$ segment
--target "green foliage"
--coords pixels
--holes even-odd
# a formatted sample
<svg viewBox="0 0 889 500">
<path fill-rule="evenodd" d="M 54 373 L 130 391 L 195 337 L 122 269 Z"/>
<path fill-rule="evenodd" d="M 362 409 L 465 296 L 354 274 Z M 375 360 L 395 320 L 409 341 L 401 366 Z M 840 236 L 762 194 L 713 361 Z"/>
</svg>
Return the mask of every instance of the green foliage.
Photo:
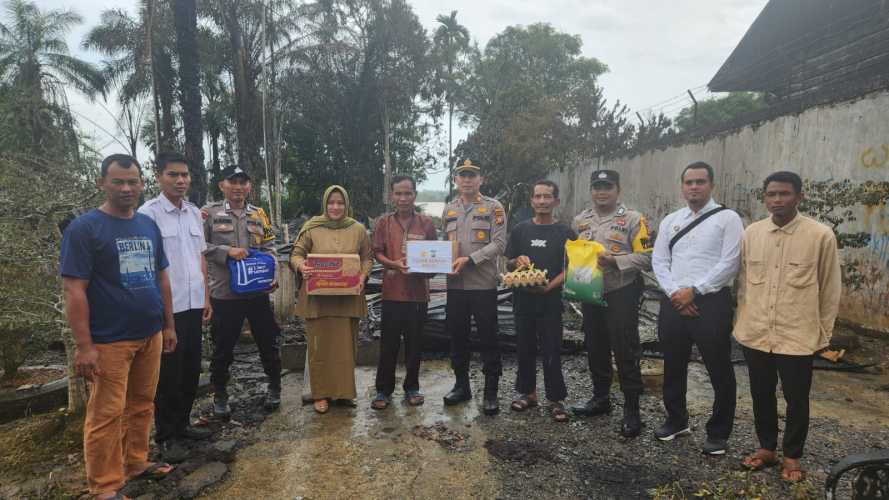
<svg viewBox="0 0 889 500">
<path fill-rule="evenodd" d="M 81 18 L 68 11 L 54 10 L 42 11 L 32 3 L 22 0 L 9 0 L 5 5 L 5 15 L 0 23 L 0 249 L 0 339 L 0 355 L 6 377 L 11 377 L 28 354 L 41 347 L 48 338 L 58 338 L 61 315 L 57 266 L 60 237 L 58 223 L 75 209 L 84 205 L 96 192 L 90 172 L 83 166 L 96 161 L 92 155 L 84 154 L 74 120 L 67 106 L 67 88 L 73 88 L 90 97 L 105 92 L 105 79 L 92 65 L 69 55 L 64 36 Z"/>
<path fill-rule="evenodd" d="M 728 122 L 744 114 L 763 109 L 768 106 L 760 94 L 751 92 L 733 92 L 723 97 L 715 98 L 698 102 L 696 122 L 694 106 L 683 108 L 675 119 L 676 128 L 679 133 L 685 133 L 698 128 L 705 128 Z"/>
<path fill-rule="evenodd" d="M 32 159 L 8 155 L 0 155 L 0 249 L 0 282 L 5 283 L 0 289 L 0 349 L 7 377 L 25 360 L 26 356 L 46 345 L 46 340 L 58 338 L 62 319 L 60 289 L 57 265 L 61 234 L 57 224 L 71 215 L 74 209 L 88 205 L 98 191 L 90 181 L 93 177 L 87 168 L 48 159 Z"/>
<path fill-rule="evenodd" d="M 476 126 L 467 139 L 457 147 L 457 156 L 467 158 L 482 166 L 486 180 L 485 191 L 489 194 L 505 194 L 508 201 L 513 190 L 536 179 L 551 170 L 572 165 L 577 161 L 623 149 L 628 145 L 633 133 L 625 118 L 626 109 L 618 104 L 608 107 L 596 80 L 607 71 L 607 66 L 596 59 L 582 56 L 582 43 L 579 36 L 562 33 L 547 24 L 540 23 L 524 27 L 509 27 L 489 41 L 483 52 L 475 57 L 461 106 L 465 123 Z"/>
<path fill-rule="evenodd" d="M 654 500 L 680 500 L 692 499 L 735 500 L 749 499 L 768 500 L 802 500 L 813 499 L 819 497 L 817 488 L 808 480 L 786 487 L 782 485 L 777 487 L 772 486 L 761 474 L 757 474 L 746 471 L 738 471 L 726 474 L 712 481 L 708 481 L 686 488 L 678 481 L 659 486 L 650 492 Z"/>
<path fill-rule="evenodd" d="M 380 2 L 376 0 L 339 0 L 320 6 L 306 18 L 307 37 L 281 57 L 290 62 L 278 81 L 281 100 L 279 106 L 288 112 L 281 115 L 282 137 L 287 149 L 282 159 L 282 168 L 287 178 L 287 216 L 320 212 L 320 199 L 324 189 L 331 184 L 341 184 L 348 189 L 357 213 L 374 215 L 383 210 L 384 154 L 387 129 L 392 174 L 412 174 L 420 182 L 431 159 L 422 146 L 427 134 L 419 102 L 429 74 L 428 56 L 429 42 L 424 30 L 410 7 L 404 2 Z"/>
</svg>

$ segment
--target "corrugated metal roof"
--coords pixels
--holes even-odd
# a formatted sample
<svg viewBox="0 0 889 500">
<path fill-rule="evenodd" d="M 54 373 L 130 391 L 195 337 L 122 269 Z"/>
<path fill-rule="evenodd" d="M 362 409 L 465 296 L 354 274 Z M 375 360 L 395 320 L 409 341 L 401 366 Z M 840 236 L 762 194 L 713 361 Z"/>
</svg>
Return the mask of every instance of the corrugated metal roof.
<svg viewBox="0 0 889 500">
<path fill-rule="evenodd" d="M 803 93 L 811 86 L 820 87 L 850 79 L 862 74 L 870 74 L 885 70 L 874 57 L 889 56 L 889 18 L 886 0 L 770 0 L 732 53 L 709 83 L 710 90 L 715 92 L 738 91 L 756 91 L 787 95 Z"/>
</svg>

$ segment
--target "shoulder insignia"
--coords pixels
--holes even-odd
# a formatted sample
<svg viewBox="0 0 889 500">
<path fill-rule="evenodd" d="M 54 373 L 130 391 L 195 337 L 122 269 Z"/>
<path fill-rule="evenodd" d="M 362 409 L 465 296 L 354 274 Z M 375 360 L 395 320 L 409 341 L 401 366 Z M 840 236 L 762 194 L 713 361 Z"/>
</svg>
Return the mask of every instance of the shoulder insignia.
<svg viewBox="0 0 889 500">
<path fill-rule="evenodd" d="M 201 216 L 202 220 L 206 220 L 209 216 L 209 213 L 206 208 L 202 208 L 200 211 Z"/>
<path fill-rule="evenodd" d="M 495 211 L 495 223 L 498 225 L 502 225 L 505 221 L 505 212 L 503 208 L 496 208 Z"/>
</svg>

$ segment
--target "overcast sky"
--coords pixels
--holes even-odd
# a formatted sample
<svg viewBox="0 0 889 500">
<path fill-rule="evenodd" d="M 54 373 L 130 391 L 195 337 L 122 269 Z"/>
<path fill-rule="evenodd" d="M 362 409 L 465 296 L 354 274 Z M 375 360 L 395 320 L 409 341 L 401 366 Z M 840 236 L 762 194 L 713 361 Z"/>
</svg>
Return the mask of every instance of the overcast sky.
<svg viewBox="0 0 889 500">
<path fill-rule="evenodd" d="M 768 0 L 676 0 L 669 2 L 658 0 L 484 0 L 411 0 L 415 12 L 430 32 L 436 28 L 435 16 L 458 10 L 458 20 L 469 29 L 472 38 L 482 46 L 494 35 L 508 26 L 547 22 L 560 31 L 582 36 L 584 55 L 597 58 L 609 67 L 609 72 L 600 79 L 609 101 L 620 100 L 633 111 L 663 111 L 669 114 L 677 112 L 687 100 L 682 96 L 687 89 L 697 89 L 695 93 L 700 99 L 707 96 L 704 86 L 715 73 L 765 5 Z M 69 48 L 82 57 L 98 62 L 98 55 L 81 50 L 80 44 L 87 29 L 96 24 L 102 11 L 116 6 L 135 12 L 136 0 L 36 0 L 41 8 L 72 8 L 84 17 L 85 23 L 69 36 Z M 107 135 L 82 117 L 88 117 L 110 132 L 114 130 L 113 119 L 99 106 L 71 95 L 82 128 L 92 135 L 101 147 L 112 141 Z M 434 175 L 422 187 L 439 190 L 444 184 L 443 175 Z M 104 151 L 117 151 L 117 146 L 112 143 Z"/>
</svg>

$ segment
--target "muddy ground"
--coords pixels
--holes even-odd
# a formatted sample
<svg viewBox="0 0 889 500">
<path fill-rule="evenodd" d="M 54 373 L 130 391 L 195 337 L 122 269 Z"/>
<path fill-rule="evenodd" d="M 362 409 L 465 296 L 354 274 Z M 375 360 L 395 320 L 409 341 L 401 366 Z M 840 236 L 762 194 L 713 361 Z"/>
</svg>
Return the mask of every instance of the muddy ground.
<svg viewBox="0 0 889 500">
<path fill-rule="evenodd" d="M 615 411 L 609 416 L 555 423 L 545 405 L 520 414 L 508 410 L 515 374 L 514 355 L 505 353 L 499 417 L 484 417 L 479 410 L 482 376 L 475 363 L 473 379 L 476 401 L 453 408 L 444 408 L 441 399 L 453 382 L 446 360 L 424 361 L 420 379 L 428 402 L 417 409 L 400 404 L 401 389 L 395 392 L 396 404 L 384 412 L 370 409 L 375 369 L 361 366 L 357 372 L 359 393 L 358 408 L 334 407 L 324 416 L 301 404 L 302 374 L 285 374 L 282 409 L 269 415 L 259 409 L 264 386 L 252 346 L 244 346 L 237 359 L 233 393 L 237 395 L 232 422 L 210 422 L 217 432 L 209 442 L 195 443 L 191 457 L 166 481 L 133 483 L 126 492 L 143 500 L 180 497 L 293 499 L 298 498 L 565 498 L 816 498 L 831 465 L 846 455 L 889 448 L 889 343 L 862 337 L 861 356 L 854 361 L 878 363 L 865 374 L 816 370 L 812 400 L 812 423 L 804 461 L 810 477 L 805 484 L 791 488 L 781 483 L 777 468 L 754 474 L 740 473 L 739 460 L 755 446 L 746 368 L 737 364 L 738 412 L 728 455 L 716 458 L 699 454 L 712 397 L 704 368 L 695 362 L 690 367 L 689 400 L 693 436 L 662 444 L 651 435 L 663 416 L 656 376 L 649 379 L 651 387 L 642 400 L 645 428 L 641 437 L 629 441 L 618 436 L 622 402 L 615 390 Z M 83 488 L 82 455 L 76 437 L 77 423 L 49 414 L 0 426 L 0 498 L 78 498 Z M 591 393 L 585 357 L 571 354 L 563 360 L 571 403 L 582 401 Z M 198 409 L 206 411 L 210 398 L 201 399 Z"/>
</svg>

